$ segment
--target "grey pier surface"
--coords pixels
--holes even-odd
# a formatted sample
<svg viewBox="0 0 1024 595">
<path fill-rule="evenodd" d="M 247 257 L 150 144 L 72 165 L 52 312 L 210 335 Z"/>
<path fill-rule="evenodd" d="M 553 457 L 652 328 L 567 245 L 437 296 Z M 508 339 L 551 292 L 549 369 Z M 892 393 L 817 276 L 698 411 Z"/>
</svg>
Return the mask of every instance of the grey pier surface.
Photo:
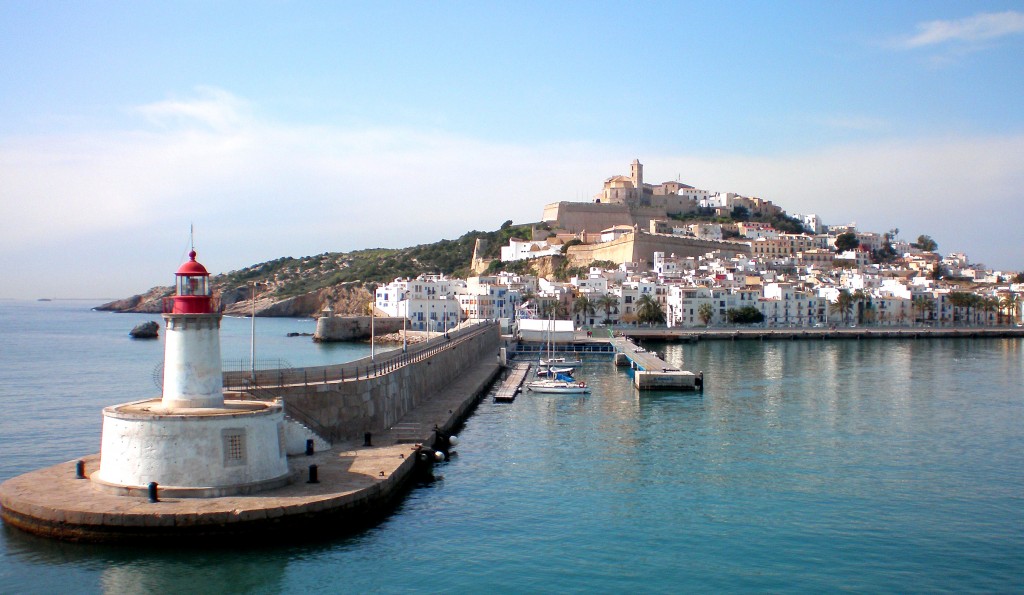
<svg viewBox="0 0 1024 595">
<path fill-rule="evenodd" d="M 616 363 L 623 366 L 628 365 L 634 369 L 633 381 L 636 388 L 644 390 L 693 390 L 698 391 L 703 389 L 703 372 L 696 373 L 680 370 L 664 361 L 655 353 L 638 346 L 629 339 L 624 337 L 618 337 L 610 340 L 616 351 Z"/>
</svg>

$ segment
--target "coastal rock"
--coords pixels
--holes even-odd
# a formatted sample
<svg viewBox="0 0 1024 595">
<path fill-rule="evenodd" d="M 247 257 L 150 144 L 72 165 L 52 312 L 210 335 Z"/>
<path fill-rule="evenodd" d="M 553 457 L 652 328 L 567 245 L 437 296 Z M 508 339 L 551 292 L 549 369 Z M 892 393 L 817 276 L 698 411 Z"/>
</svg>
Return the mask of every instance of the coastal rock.
<svg viewBox="0 0 1024 595">
<path fill-rule="evenodd" d="M 380 343 L 406 343 L 411 345 L 426 342 L 428 339 L 427 333 L 420 331 L 404 331 L 400 330 L 393 333 L 384 334 L 376 337 L 376 341 Z"/>
<path fill-rule="evenodd" d="M 255 310 L 257 317 L 293 317 L 298 318 L 318 316 L 328 304 L 336 315 L 365 314 L 367 304 L 372 301 L 372 296 L 366 288 L 350 283 L 341 283 L 306 293 L 282 298 L 276 294 L 276 288 L 271 286 L 269 290 L 262 286 L 256 297 Z M 162 298 L 173 295 L 174 287 L 153 287 L 146 293 L 106 303 L 93 309 L 100 311 L 147 313 L 160 313 L 162 309 Z M 219 297 L 224 315 L 249 317 L 253 310 L 251 286 L 222 287 L 214 281 L 213 291 Z"/>
<path fill-rule="evenodd" d="M 137 339 L 153 339 L 158 338 L 159 328 L 160 325 L 154 321 L 148 321 L 135 326 L 129 333 L 130 337 Z"/>
<path fill-rule="evenodd" d="M 162 298 L 173 294 L 173 287 L 155 287 L 143 294 L 139 294 L 128 298 L 117 300 L 103 304 L 94 308 L 94 310 L 103 311 L 124 312 L 158 314 L 162 312 Z"/>
</svg>

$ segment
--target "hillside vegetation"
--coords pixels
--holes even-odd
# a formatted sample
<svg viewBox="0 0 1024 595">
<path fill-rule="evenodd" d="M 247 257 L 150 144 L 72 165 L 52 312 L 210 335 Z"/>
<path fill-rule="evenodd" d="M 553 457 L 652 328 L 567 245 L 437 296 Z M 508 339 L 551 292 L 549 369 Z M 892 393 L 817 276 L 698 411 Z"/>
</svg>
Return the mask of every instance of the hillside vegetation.
<svg viewBox="0 0 1024 595">
<path fill-rule="evenodd" d="M 246 314 L 251 310 L 252 284 L 257 284 L 257 314 L 276 316 L 310 316 L 328 305 L 338 313 L 364 314 L 376 286 L 399 277 L 415 277 L 421 274 L 440 274 L 463 277 L 468 276 L 476 240 L 481 239 L 487 242 L 483 258 L 496 258 L 512 236 L 527 239 L 531 237 L 531 225 L 515 226 L 508 220 L 498 230 L 490 232 L 470 231 L 455 239 L 397 249 L 374 248 L 347 252 L 327 252 L 313 256 L 280 258 L 211 277 L 211 286 L 220 297 L 228 314 Z M 105 304 L 96 309 L 117 311 L 160 312 L 160 298 L 173 294 L 173 287 L 156 287 L 143 294 Z"/>
</svg>

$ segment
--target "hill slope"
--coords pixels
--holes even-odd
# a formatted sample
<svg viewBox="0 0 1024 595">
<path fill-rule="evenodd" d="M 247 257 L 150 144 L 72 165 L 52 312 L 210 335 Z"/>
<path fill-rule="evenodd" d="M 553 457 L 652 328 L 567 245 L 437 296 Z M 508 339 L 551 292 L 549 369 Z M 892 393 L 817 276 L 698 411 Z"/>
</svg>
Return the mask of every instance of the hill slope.
<svg viewBox="0 0 1024 595">
<path fill-rule="evenodd" d="M 252 284 L 257 283 L 256 313 L 260 316 L 312 316 L 328 305 L 336 312 L 344 314 L 365 313 L 375 287 L 399 277 L 415 277 L 421 274 L 439 274 L 464 276 L 468 274 L 477 239 L 486 241 L 485 258 L 497 258 L 501 245 L 507 245 L 510 237 L 530 238 L 531 226 L 514 226 L 507 220 L 498 231 L 489 232 L 471 231 L 454 240 L 447 240 L 400 249 L 367 249 L 350 252 L 326 252 L 320 255 L 297 258 L 285 257 L 210 277 L 215 294 L 219 294 L 227 314 L 248 315 L 252 308 Z M 161 298 L 173 294 L 173 286 L 153 287 L 147 292 L 98 306 L 97 310 L 157 313 L 161 312 Z"/>
</svg>

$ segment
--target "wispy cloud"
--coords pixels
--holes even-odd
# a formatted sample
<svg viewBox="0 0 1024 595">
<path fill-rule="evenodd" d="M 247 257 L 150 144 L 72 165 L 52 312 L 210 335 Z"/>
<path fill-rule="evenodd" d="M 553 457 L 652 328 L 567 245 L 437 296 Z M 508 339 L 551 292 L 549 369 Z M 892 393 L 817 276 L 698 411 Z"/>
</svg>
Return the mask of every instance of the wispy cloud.
<svg viewBox="0 0 1024 595">
<path fill-rule="evenodd" d="M 827 150 L 783 155 L 625 153 L 622 147 L 582 143 L 532 145 L 492 142 L 436 130 L 295 125 L 253 116 L 247 102 L 221 90 L 203 90 L 196 98 L 157 103 L 138 109 L 157 123 L 130 130 L 95 131 L 91 134 L 0 138 L 0 206 L 0 251 L 46 283 L 93 282 L 101 272 L 108 296 L 126 295 L 163 282 L 177 261 L 154 266 L 195 222 L 207 264 L 213 271 L 227 271 L 272 258 L 373 247 L 398 247 L 456 237 L 470 229 L 493 229 L 509 218 L 520 224 L 539 220 L 546 202 L 589 200 L 607 176 L 626 172 L 633 157 L 640 157 L 650 182 L 673 179 L 681 172 L 683 181 L 708 189 L 763 196 L 792 211 L 820 213 L 831 223 L 853 220 L 877 230 L 893 227 L 933 235 L 945 249 L 961 248 L 990 263 L 1020 261 L 1013 218 L 999 215 L 1018 210 L 1019 188 L 1024 187 L 1024 135 L 942 139 L 916 139 L 837 146 Z M 15 281 L 11 287 L 28 286 L 29 281 Z M 68 295 L 56 286 L 49 293 Z"/>
<path fill-rule="evenodd" d="M 912 49 L 954 43 L 976 44 L 1005 36 L 1024 33 L 1024 13 L 1012 11 L 997 13 L 983 13 L 957 20 L 936 20 L 917 24 L 917 34 L 905 36 L 894 40 L 893 46 L 904 49 Z"/>
<path fill-rule="evenodd" d="M 136 107 L 135 111 L 147 118 L 152 123 L 164 127 L 200 125 L 216 130 L 225 130 L 239 126 L 249 119 L 248 103 L 228 92 L 218 88 L 203 86 L 196 88 L 198 98 L 170 100 L 162 101 Z"/>
</svg>

